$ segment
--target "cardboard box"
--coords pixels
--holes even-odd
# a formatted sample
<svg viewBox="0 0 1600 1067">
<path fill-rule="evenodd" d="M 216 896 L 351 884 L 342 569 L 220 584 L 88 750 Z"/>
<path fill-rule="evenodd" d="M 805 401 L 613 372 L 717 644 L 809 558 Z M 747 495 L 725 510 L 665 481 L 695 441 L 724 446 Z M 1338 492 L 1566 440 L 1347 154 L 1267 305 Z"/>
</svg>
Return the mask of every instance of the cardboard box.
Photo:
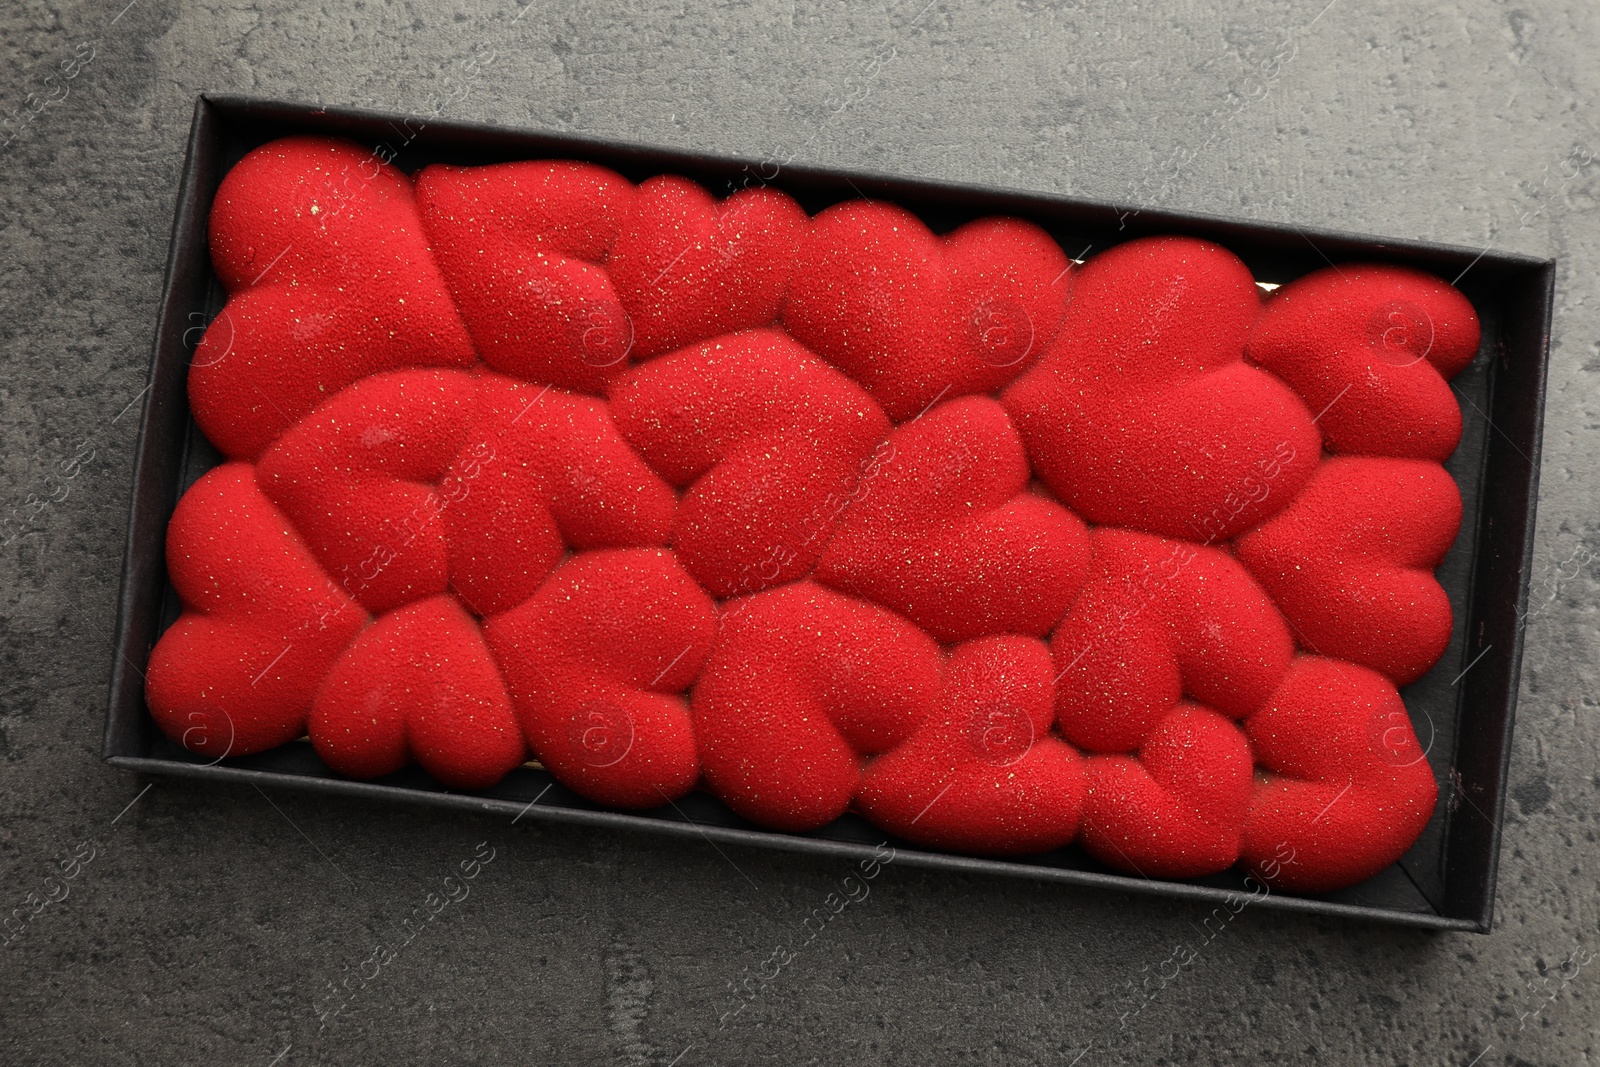
<svg viewBox="0 0 1600 1067">
<path fill-rule="evenodd" d="M 1459 539 L 1437 574 L 1457 614 L 1451 644 L 1435 669 L 1402 693 L 1439 783 L 1440 801 L 1431 823 L 1404 859 L 1362 885 L 1318 898 L 1256 893 L 1258 906 L 1430 928 L 1487 932 L 1491 924 L 1532 547 L 1555 263 L 1512 254 L 1259 224 L 1069 199 L 711 156 L 473 124 L 227 96 L 198 98 L 180 192 L 140 435 L 104 749 L 107 762 L 126 770 L 396 801 L 862 859 L 872 857 L 885 835 L 852 814 L 806 836 L 763 831 L 698 791 L 658 811 L 608 812 L 570 792 L 537 767 L 522 767 L 489 791 L 469 795 L 445 790 L 415 767 L 371 783 L 333 776 L 304 739 L 252 757 L 205 761 L 171 743 L 154 727 L 143 699 L 143 674 L 152 646 L 180 609 L 163 566 L 166 527 L 180 493 L 222 457 L 200 435 L 187 406 L 186 375 L 194 344 L 226 296 L 210 265 L 205 225 L 220 179 L 248 150 L 289 133 L 316 133 L 353 138 L 409 172 L 433 162 L 472 164 L 553 157 L 581 159 L 611 167 L 636 182 L 658 173 L 684 174 L 721 196 L 755 178 L 792 195 L 810 212 L 862 195 L 893 200 L 918 214 L 938 233 L 985 214 L 1015 215 L 1045 227 L 1072 256 L 1145 235 L 1190 235 L 1216 241 L 1243 258 L 1259 281 L 1283 283 L 1333 262 L 1372 260 L 1416 267 L 1455 282 L 1476 306 L 1484 328 L 1480 356 L 1454 382 L 1466 422 L 1462 442 L 1447 466 L 1463 492 L 1464 516 Z M 1238 905 L 1247 890 L 1240 870 L 1192 882 L 1152 881 L 1111 872 L 1074 846 L 1042 857 L 1004 861 L 938 853 L 893 841 L 897 863 Z"/>
</svg>

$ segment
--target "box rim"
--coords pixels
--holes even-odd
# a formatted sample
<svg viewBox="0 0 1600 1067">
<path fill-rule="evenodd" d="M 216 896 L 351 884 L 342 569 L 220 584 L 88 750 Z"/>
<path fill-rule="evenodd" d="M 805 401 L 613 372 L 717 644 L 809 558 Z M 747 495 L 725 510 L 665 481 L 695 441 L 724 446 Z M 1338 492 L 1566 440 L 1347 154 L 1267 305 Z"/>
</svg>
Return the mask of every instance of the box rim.
<svg viewBox="0 0 1600 1067">
<path fill-rule="evenodd" d="M 1549 349 L 1553 326 L 1558 266 L 1556 259 L 1543 260 L 1537 270 L 1540 298 L 1542 335 L 1539 342 L 1540 358 L 1532 370 L 1536 377 L 1530 432 L 1528 505 L 1518 533 L 1522 543 L 1517 596 L 1514 611 L 1519 621 L 1513 635 L 1507 682 L 1506 713 L 1496 742 L 1500 749 L 1497 774 L 1500 787 L 1496 792 L 1490 822 L 1490 837 L 1486 865 L 1483 905 L 1477 919 L 1477 932 L 1486 934 L 1492 931 L 1498 882 L 1499 864 L 1505 834 L 1505 817 L 1516 717 L 1521 695 L 1522 661 L 1525 653 L 1527 602 L 1531 591 L 1530 582 L 1536 545 L 1539 492 L 1541 483 L 1545 417 L 1549 380 Z"/>
<path fill-rule="evenodd" d="M 130 606 L 137 598 L 141 557 L 136 533 L 149 518 L 150 505 L 139 493 L 154 460 L 150 454 L 151 412 L 162 350 L 170 341 L 167 314 L 180 280 L 182 237 L 196 227 L 205 228 L 196 200 L 198 181 L 195 164 L 203 148 L 208 104 L 206 94 L 200 94 L 195 101 L 176 198 L 158 311 L 157 328 L 151 342 L 150 365 L 135 445 L 131 496 L 113 639 L 114 656 L 109 687 L 109 707 L 102 739 L 102 759 L 111 760 L 116 753 L 118 696 L 130 686 L 129 671 L 139 671 L 129 656 L 135 622 Z M 165 540 L 165 526 L 170 517 L 170 513 L 158 516 Z M 158 566 L 165 577 L 164 552 Z"/>
<path fill-rule="evenodd" d="M 738 846 L 853 859 L 882 859 L 879 846 L 807 836 L 696 823 L 685 816 L 683 823 L 649 818 L 622 811 L 540 807 L 536 803 L 474 794 L 426 791 L 339 778 L 325 778 L 237 767 L 211 766 L 140 757 L 112 756 L 107 762 L 129 772 L 239 785 L 278 786 L 304 792 L 351 796 L 371 801 L 443 808 L 484 816 L 516 814 L 513 823 L 536 808 L 543 821 L 721 842 Z M 1348 904 L 1270 892 L 1261 896 L 1207 886 L 1012 862 L 1006 860 L 927 851 L 894 845 L 892 864 L 965 874 L 990 875 L 1218 904 L 1247 900 L 1277 910 L 1409 926 L 1419 929 L 1476 933 L 1477 919 Z"/>
<path fill-rule="evenodd" d="M 1393 238 L 1370 233 L 1242 219 L 1200 211 L 1179 212 L 1153 206 L 1127 208 L 1116 202 L 1040 190 L 1002 188 L 898 174 L 784 163 L 781 170 L 807 177 L 884 184 L 908 183 L 937 192 L 973 196 L 1037 200 L 1063 206 L 1144 217 L 1185 228 L 1197 222 L 1208 228 L 1252 230 L 1281 237 L 1319 237 L 1338 244 L 1360 244 L 1385 253 L 1400 251 L 1447 257 L 1468 257 L 1471 264 L 1486 260 L 1508 267 L 1535 269 L 1556 265 L 1556 259 L 1494 249 L 1492 244 L 1484 249 L 1415 238 Z M 667 154 L 712 166 L 746 165 L 763 162 L 753 157 L 718 154 L 692 149 L 468 120 L 430 118 L 425 125 L 456 133 L 486 135 L 499 138 L 533 137 L 602 149 L 624 155 Z M 388 122 L 396 118 L 422 118 L 418 115 L 342 105 L 317 104 L 231 93 L 200 93 L 197 100 L 228 110 L 261 109 L 287 113 L 300 108 L 306 117 Z"/>
</svg>

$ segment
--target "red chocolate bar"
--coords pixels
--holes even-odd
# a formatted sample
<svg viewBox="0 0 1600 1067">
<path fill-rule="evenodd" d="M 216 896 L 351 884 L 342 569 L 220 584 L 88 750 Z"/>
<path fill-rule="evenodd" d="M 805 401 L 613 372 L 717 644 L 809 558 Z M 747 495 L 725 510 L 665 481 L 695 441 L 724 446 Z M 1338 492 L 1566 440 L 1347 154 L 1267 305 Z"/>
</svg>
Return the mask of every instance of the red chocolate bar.
<svg viewBox="0 0 1600 1067">
<path fill-rule="evenodd" d="M 1195 878 L 1241 864 L 1283 890 L 1320 892 L 1363 881 L 1400 858 L 1430 818 L 1438 790 L 1397 691 L 1436 663 L 1449 639 L 1452 607 L 1433 575 L 1461 523 L 1460 493 L 1444 468 L 1462 427 L 1449 383 L 1479 347 L 1475 310 L 1451 285 L 1411 269 L 1344 263 L 1264 294 L 1240 259 L 1192 238 L 1135 239 L 1077 264 L 1034 224 L 985 218 L 940 236 L 895 204 L 852 200 L 810 217 L 782 191 L 749 188 L 723 200 L 675 175 L 634 183 L 590 163 L 537 161 L 403 173 L 344 141 L 292 136 L 252 151 L 224 178 L 211 214 L 212 261 L 231 296 L 198 347 L 188 383 L 195 420 L 227 458 L 182 497 L 168 533 L 168 568 L 185 609 L 151 654 L 147 702 L 168 737 L 210 758 L 259 752 L 307 735 L 330 768 L 359 779 L 416 763 L 449 788 L 485 789 L 531 757 L 581 795 L 614 808 L 654 808 L 701 787 L 759 826 L 804 833 L 853 810 L 901 839 L 952 851 L 1002 856 L 1045 852 L 1074 842 L 1111 867 L 1152 877 Z"/>
</svg>

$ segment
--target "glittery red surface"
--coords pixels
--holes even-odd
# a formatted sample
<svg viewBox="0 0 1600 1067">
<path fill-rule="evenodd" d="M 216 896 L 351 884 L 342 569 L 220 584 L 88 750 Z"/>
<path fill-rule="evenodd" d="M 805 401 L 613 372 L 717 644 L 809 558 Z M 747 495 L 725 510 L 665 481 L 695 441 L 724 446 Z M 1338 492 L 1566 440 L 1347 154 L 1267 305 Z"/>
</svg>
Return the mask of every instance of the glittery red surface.
<svg viewBox="0 0 1600 1067">
<path fill-rule="evenodd" d="M 1448 382 L 1477 352 L 1478 324 L 1469 302 L 1443 281 L 1402 268 L 1347 263 L 1266 293 L 1226 249 L 1188 238 L 1132 240 L 1076 265 L 1035 225 L 985 218 L 941 236 L 895 205 L 850 201 L 809 217 L 782 192 L 749 188 L 723 200 L 674 175 L 634 184 L 593 164 L 545 161 L 403 173 L 344 141 L 292 137 L 252 151 L 223 181 L 210 218 L 213 261 L 231 297 L 198 346 L 188 386 L 196 421 L 228 458 L 181 499 L 168 533 L 169 571 L 186 610 L 153 650 L 146 694 L 156 722 L 173 740 L 209 758 L 258 752 L 308 734 L 330 768 L 361 779 L 417 763 L 447 786 L 483 789 L 531 757 L 579 794 L 618 808 L 655 807 L 702 787 L 760 826 L 805 832 L 854 809 L 896 836 L 941 849 L 997 855 L 1043 852 L 1075 841 L 1111 867 L 1153 877 L 1199 877 L 1243 862 L 1273 886 L 1321 891 L 1367 879 L 1402 855 L 1431 816 L 1437 788 L 1396 689 L 1430 669 L 1448 644 L 1452 609 L 1432 573 L 1458 532 L 1461 498 L 1443 467 L 1462 425 Z"/>
</svg>

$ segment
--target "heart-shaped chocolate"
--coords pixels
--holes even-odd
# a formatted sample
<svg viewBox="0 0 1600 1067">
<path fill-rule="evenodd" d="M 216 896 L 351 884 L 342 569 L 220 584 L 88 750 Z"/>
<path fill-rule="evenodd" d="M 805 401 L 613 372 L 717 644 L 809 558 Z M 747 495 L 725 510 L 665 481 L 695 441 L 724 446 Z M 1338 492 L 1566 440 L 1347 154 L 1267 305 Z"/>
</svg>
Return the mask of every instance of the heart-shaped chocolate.
<svg viewBox="0 0 1600 1067">
<path fill-rule="evenodd" d="M 1419 271 L 1380 265 L 1345 264 L 1309 274 L 1274 291 L 1252 331 L 1246 352 L 1249 360 L 1281 377 L 1315 410 L 1326 449 L 1337 454 L 1376 455 L 1444 462 L 1454 450 L 1461 432 L 1461 412 L 1448 382 L 1476 355 L 1480 338 L 1479 323 L 1470 302 L 1449 284 Z"/>
<path fill-rule="evenodd" d="M 1235 719 L 1254 711 L 1277 687 L 1292 658 L 1294 646 L 1287 626 L 1264 592 L 1238 562 L 1221 550 L 1104 527 L 1093 532 L 1094 560 L 1091 579 L 1051 638 L 1058 669 L 1058 720 L 1063 736 L 1088 752 L 1134 752 L 1185 695 Z"/>
<path fill-rule="evenodd" d="M 623 441 L 604 402 L 485 373 L 479 380 L 471 431 L 460 454 L 437 487 L 449 546 L 450 585 L 457 595 L 480 616 L 509 610 L 531 597 L 567 550 L 665 546 L 670 538 L 678 498 Z"/>
<path fill-rule="evenodd" d="M 1021 431 L 1035 472 L 1067 506 L 1091 522 L 1211 543 L 1233 537 L 1283 508 L 1308 480 L 1320 457 L 1320 438 L 1306 405 L 1278 379 L 1243 362 L 1244 344 L 1260 308 L 1259 293 L 1247 268 L 1230 253 L 1209 243 L 1187 238 L 1146 238 L 1099 253 L 1080 271 L 1059 338 L 1037 365 L 1001 398 Z"/>
<path fill-rule="evenodd" d="M 696 183 L 674 176 L 658 176 L 640 184 L 630 214 L 605 266 L 631 323 L 634 360 L 641 360 L 711 338 L 774 322 L 794 264 L 794 251 L 811 222 L 790 196 L 768 188 L 745 189 L 719 202 Z"/>
<path fill-rule="evenodd" d="M 259 491 L 251 465 L 229 462 L 203 475 L 180 499 L 168 529 L 166 566 L 185 609 L 152 650 L 146 674 L 146 698 L 154 721 L 169 738 L 195 752 L 215 758 L 263 751 L 302 736 L 316 689 L 339 653 L 369 620 L 365 612 L 325 575 L 285 515 Z"/>
<path fill-rule="evenodd" d="M 1149 732 L 1134 755 L 1094 755 L 1083 760 L 1087 784 L 1083 813 L 1082 844 L 1089 853 L 1115 869 L 1146 876 L 1193 877 L 1225 870 L 1238 860 L 1246 812 L 1251 802 L 1252 760 L 1250 745 L 1236 725 L 1216 711 L 1188 702 L 1177 706 Z"/>
<path fill-rule="evenodd" d="M 658 807 L 686 793 L 700 777 L 695 738 L 683 693 L 700 673 L 717 631 L 716 612 L 711 602 L 666 550 L 619 549 L 581 553 L 568 560 L 524 603 L 484 622 L 484 635 L 501 668 L 524 733 L 536 757 L 567 787 L 598 802 L 626 808 Z"/>
<path fill-rule="evenodd" d="M 1286 511 L 1235 543 L 1237 557 L 1269 593 L 1308 650 L 1379 670 L 1400 686 L 1416 680 L 1438 661 L 1449 641 L 1452 624 L 1451 603 L 1433 573 L 1457 535 L 1462 507 L 1458 488 L 1443 467 L 1427 461 L 1365 457 L 1335 458 L 1323 462 L 1310 484 Z"/>
<path fill-rule="evenodd" d="M 872 822 L 907 840 L 936 847 L 981 854 L 1010 855 L 1041 852 L 1064 846 L 1078 834 L 1085 786 L 1082 760 L 1073 748 L 1050 733 L 1054 712 L 1053 664 L 1047 647 L 1037 639 L 1000 635 L 962 644 L 951 653 L 938 710 L 928 717 L 909 741 L 875 760 L 863 775 L 856 803 Z"/>
<path fill-rule="evenodd" d="M 490 368 L 526 380 L 598 395 L 610 380 L 626 370 L 634 346 L 633 327 L 604 264 L 627 222 L 637 195 L 634 185 L 608 169 L 567 160 L 511 163 L 472 168 L 432 165 L 415 178 L 419 212 L 444 275 L 477 351 Z"/>
<path fill-rule="evenodd" d="M 415 366 L 472 366 L 477 357 L 429 249 L 408 177 L 350 142 L 318 137 L 287 137 L 251 152 L 222 180 L 211 210 L 210 239 L 213 264 L 231 297 L 201 338 L 187 379 L 191 408 L 206 437 L 233 459 L 253 459 L 284 430 L 346 386 L 374 373 Z"/>
<path fill-rule="evenodd" d="M 1317 657 L 1298 657 L 1276 694 L 1244 724 L 1261 768 L 1244 828 L 1243 859 L 1269 885 L 1298 892 L 1326 891 L 1363 881 L 1398 860 L 1426 826 L 1437 800 L 1437 783 L 1397 691 L 1384 676 L 1356 665 Z"/>
<path fill-rule="evenodd" d="M 894 421 L 903 421 L 941 399 L 994 391 L 1025 371 L 1054 340 L 1071 282 L 1071 262 L 1043 230 L 1015 219 L 982 219 L 939 238 L 909 211 L 887 203 L 854 200 L 821 211 L 801 241 L 782 314 L 784 327 L 798 340 L 861 383 Z"/>
<path fill-rule="evenodd" d="M 911 736 L 939 701 L 942 663 L 938 648 L 926 634 L 894 614 L 803 580 L 727 605 L 715 648 L 693 695 L 694 725 L 707 784 L 731 809 L 763 826 L 795 831 L 815 830 L 843 814 L 860 787 L 863 758 L 891 750 Z"/>
<path fill-rule="evenodd" d="M 1088 532 L 1081 520 L 1057 504 L 1027 491 L 1029 472 L 1022 444 L 1003 408 L 989 397 L 968 397 L 948 402 L 892 432 L 870 476 L 865 476 L 817 566 L 815 580 L 898 611 L 945 643 L 997 633 L 1047 634 L 1081 587 L 1089 561 Z"/>
<path fill-rule="evenodd" d="M 852 498 L 869 485 L 874 451 L 890 430 L 876 404 L 856 385 L 777 330 L 754 330 L 698 345 L 634 369 L 611 388 L 610 409 L 624 438 L 667 482 L 687 489 L 678 507 L 672 545 L 687 570 L 716 597 L 736 597 L 800 578 L 811 571 Z"/>
<path fill-rule="evenodd" d="M 370 778 L 397 771 L 414 760 L 444 785 L 462 789 L 486 789 L 524 761 L 526 748 L 502 680 L 474 621 L 451 596 L 439 596 L 412 603 L 384 616 L 362 632 L 334 665 L 316 694 L 307 729 L 319 756 L 336 771 L 357 778 Z"/>
<path fill-rule="evenodd" d="M 476 376 L 459 371 L 417 370 L 374 375 L 344 390 L 268 448 L 256 468 L 260 488 L 294 523 L 330 575 L 370 612 L 383 612 L 417 599 L 446 592 L 449 580 L 449 546 L 446 526 L 438 520 L 449 504 L 436 487 L 465 448 L 478 389 Z"/>
<path fill-rule="evenodd" d="M 530 597 L 568 548 L 666 545 L 677 499 L 622 441 L 603 403 L 489 374 L 416 370 L 372 376 L 343 391 L 270 447 L 257 466 L 259 483 L 309 540 L 322 563 L 369 610 L 382 611 L 451 589 L 480 616 L 508 609 Z"/>
</svg>

